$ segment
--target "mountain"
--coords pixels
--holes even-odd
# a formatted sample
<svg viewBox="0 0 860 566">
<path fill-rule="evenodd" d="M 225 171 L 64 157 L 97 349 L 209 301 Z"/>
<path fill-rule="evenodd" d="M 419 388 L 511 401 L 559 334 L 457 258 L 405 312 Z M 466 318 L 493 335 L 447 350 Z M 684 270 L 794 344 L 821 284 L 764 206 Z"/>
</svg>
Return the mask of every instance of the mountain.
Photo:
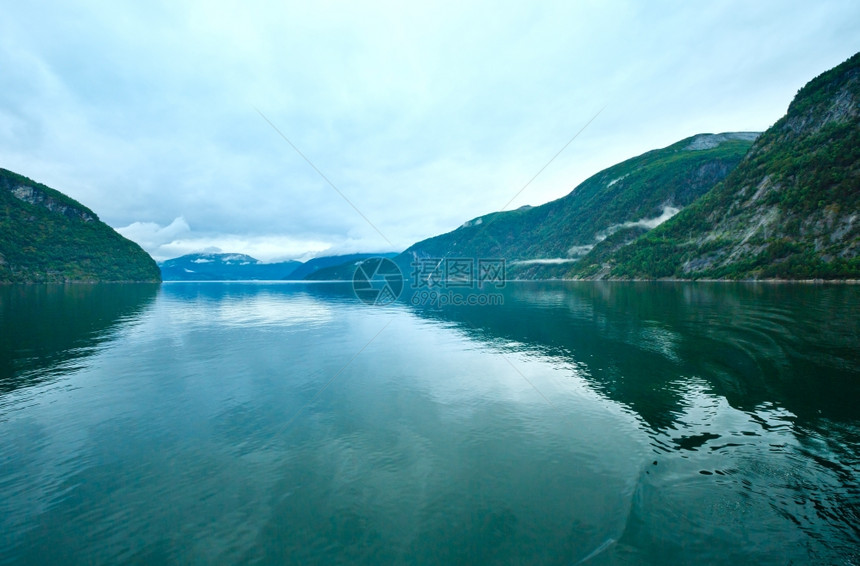
<svg viewBox="0 0 860 566">
<path fill-rule="evenodd" d="M 668 147 L 648 152 L 601 171 L 582 183 L 566 196 L 540 206 L 488 214 L 469 221 L 454 231 L 419 242 L 407 249 L 397 260 L 403 266 L 417 258 L 450 257 L 486 258 L 505 258 L 508 263 L 508 273 L 527 278 L 556 276 L 570 269 L 571 264 L 604 242 L 625 242 L 660 224 L 710 190 L 733 170 L 748 151 L 758 134 L 742 133 L 703 134 L 687 138 Z"/>
<path fill-rule="evenodd" d="M 60 192 L 11 171 L 0 169 L 0 283 L 36 282 L 105 281 L 161 281 L 157 264 L 141 247 L 117 233 L 114 229 L 102 222 L 94 212 Z"/>
<path fill-rule="evenodd" d="M 586 257 L 567 274 L 578 277 L 644 278 L 827 279 L 860 278 L 860 94 L 860 52 L 838 66 L 818 76 L 798 91 L 785 116 L 758 138 L 741 164 L 720 184 L 669 221 L 614 252 L 598 257 Z"/>
<path fill-rule="evenodd" d="M 289 261 L 277 263 L 263 263 L 253 257 L 242 254 L 220 253 L 200 253 L 186 255 L 165 261 L 159 264 L 164 281 L 187 281 L 192 280 L 201 281 L 224 280 L 280 280 L 290 275 L 302 263 L 297 261 Z"/>
<path fill-rule="evenodd" d="M 319 257 L 309 260 L 298 267 L 291 274 L 284 278 L 296 281 L 299 281 L 303 279 L 320 281 L 332 278 L 337 279 L 343 279 L 343 277 L 334 276 L 344 270 L 350 271 L 348 279 L 352 279 L 353 271 L 355 271 L 355 263 L 368 258 L 375 257 L 393 257 L 398 254 L 384 253 L 386 254 L 357 254 L 335 255 Z M 351 265 L 351 271 L 348 269 Z"/>
<path fill-rule="evenodd" d="M 398 254 L 394 253 L 376 253 L 374 254 L 355 254 L 340 256 L 330 256 L 323 258 L 316 258 L 323 260 L 331 260 L 328 265 L 315 270 L 304 277 L 303 280 L 314 281 L 325 281 L 352 280 L 354 276 L 357 265 L 363 261 L 370 258 L 377 257 L 394 258 Z M 310 260 L 306 265 L 311 264 L 314 260 Z M 345 258 L 345 261 L 335 261 Z"/>
</svg>

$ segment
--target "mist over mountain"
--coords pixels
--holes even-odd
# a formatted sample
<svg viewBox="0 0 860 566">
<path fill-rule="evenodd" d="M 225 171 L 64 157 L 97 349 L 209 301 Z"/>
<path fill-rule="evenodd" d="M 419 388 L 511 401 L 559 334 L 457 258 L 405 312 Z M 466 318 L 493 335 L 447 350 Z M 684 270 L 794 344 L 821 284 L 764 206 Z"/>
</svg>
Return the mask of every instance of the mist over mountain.
<svg viewBox="0 0 860 566">
<path fill-rule="evenodd" d="M 246 254 L 232 253 L 194 253 L 164 261 L 159 264 L 165 281 L 218 281 L 263 280 L 271 281 L 284 280 L 298 281 L 325 278 L 329 269 L 345 264 L 354 265 L 355 262 L 372 257 L 384 256 L 391 257 L 396 254 L 381 254 L 367 253 L 317 257 L 304 262 L 292 260 L 282 262 L 266 263 Z M 351 271 L 348 277 L 352 277 Z"/>
</svg>

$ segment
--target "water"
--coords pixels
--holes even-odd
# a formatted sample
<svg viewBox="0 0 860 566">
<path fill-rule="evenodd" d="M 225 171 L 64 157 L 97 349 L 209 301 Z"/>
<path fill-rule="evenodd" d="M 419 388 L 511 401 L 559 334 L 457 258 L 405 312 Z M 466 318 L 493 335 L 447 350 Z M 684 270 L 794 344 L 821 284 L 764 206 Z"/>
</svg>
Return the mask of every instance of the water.
<svg viewBox="0 0 860 566">
<path fill-rule="evenodd" d="M 859 563 L 860 540 L 860 287 L 800 285 L 509 283 L 501 306 L 418 308 L 402 303 L 380 308 L 362 304 L 341 284 L 170 283 L 159 286 L 0 286 L 0 561 L 15 564 L 167 563 L 476 564 Z"/>
</svg>

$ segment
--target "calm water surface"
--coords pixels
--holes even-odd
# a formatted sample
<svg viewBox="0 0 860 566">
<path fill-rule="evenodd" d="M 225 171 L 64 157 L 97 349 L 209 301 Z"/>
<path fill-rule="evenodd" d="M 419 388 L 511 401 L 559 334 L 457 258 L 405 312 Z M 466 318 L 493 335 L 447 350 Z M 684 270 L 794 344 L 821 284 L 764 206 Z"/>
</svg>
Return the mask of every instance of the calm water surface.
<svg viewBox="0 0 860 566">
<path fill-rule="evenodd" d="M 0 286 L 0 562 L 15 564 L 81 563 L 510 564 L 859 563 L 860 539 L 860 287 L 791 285 L 528 283 L 507 285 L 502 307 L 368 307 L 355 299 L 349 287 L 334 284 L 172 283 L 159 286 Z"/>
</svg>

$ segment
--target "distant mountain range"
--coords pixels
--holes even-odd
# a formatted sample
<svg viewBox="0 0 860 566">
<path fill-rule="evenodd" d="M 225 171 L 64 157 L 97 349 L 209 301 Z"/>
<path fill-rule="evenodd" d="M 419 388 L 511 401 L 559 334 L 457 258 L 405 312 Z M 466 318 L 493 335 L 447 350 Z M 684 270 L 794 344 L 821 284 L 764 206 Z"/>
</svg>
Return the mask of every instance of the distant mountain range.
<svg viewBox="0 0 860 566">
<path fill-rule="evenodd" d="M 173 280 L 193 280 L 198 281 L 221 280 L 279 280 L 287 277 L 303 263 L 296 261 L 289 261 L 277 263 L 264 263 L 248 255 L 231 253 L 198 253 L 183 256 L 165 261 L 159 264 L 164 281 Z"/>
<path fill-rule="evenodd" d="M 289 261 L 274 263 L 264 263 L 248 255 L 227 253 L 195 253 L 164 261 L 159 264 L 164 281 L 267 280 L 294 280 L 319 279 L 315 275 L 331 267 L 345 264 L 352 265 L 356 262 L 371 257 L 386 256 L 391 257 L 396 254 L 374 254 L 370 253 L 327 256 L 312 259 L 305 263 L 297 261 Z"/>
<path fill-rule="evenodd" d="M 345 266 L 353 266 L 352 271 L 354 271 L 354 265 L 358 262 L 373 257 L 393 257 L 398 254 L 392 253 L 362 253 L 318 257 L 310 260 L 295 269 L 287 278 L 291 280 L 313 280 L 342 279 L 343 277 L 332 276 L 330 269 Z M 347 278 L 352 278 L 353 274 L 351 271 Z"/>
<path fill-rule="evenodd" d="M 125 238 L 99 219 L 93 211 L 60 192 L 11 171 L 0 169 L 0 283 L 132 281 L 160 282 L 160 273 L 155 261 L 137 244 Z"/>
</svg>

